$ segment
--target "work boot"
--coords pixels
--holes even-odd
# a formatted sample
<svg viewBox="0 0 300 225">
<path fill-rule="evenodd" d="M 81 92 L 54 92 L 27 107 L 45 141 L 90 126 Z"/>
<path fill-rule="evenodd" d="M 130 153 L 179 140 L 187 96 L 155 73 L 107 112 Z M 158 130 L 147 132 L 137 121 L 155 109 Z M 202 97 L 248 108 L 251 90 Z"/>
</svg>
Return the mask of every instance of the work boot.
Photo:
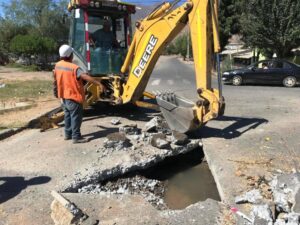
<svg viewBox="0 0 300 225">
<path fill-rule="evenodd" d="M 65 141 L 73 139 L 70 137 L 64 137 L 64 139 Z"/>
<path fill-rule="evenodd" d="M 89 141 L 89 139 L 81 138 L 79 139 L 73 139 L 73 144 L 84 143 L 90 142 Z"/>
</svg>

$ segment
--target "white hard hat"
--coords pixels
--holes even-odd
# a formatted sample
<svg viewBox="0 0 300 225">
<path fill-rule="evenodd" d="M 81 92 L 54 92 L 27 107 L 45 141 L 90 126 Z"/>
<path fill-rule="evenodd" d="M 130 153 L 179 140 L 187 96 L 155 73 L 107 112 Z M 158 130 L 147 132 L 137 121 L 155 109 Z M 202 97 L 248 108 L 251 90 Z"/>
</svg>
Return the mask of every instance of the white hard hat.
<svg viewBox="0 0 300 225">
<path fill-rule="evenodd" d="M 59 53 L 60 57 L 70 57 L 73 52 L 73 48 L 68 45 L 62 45 L 59 49 Z"/>
</svg>

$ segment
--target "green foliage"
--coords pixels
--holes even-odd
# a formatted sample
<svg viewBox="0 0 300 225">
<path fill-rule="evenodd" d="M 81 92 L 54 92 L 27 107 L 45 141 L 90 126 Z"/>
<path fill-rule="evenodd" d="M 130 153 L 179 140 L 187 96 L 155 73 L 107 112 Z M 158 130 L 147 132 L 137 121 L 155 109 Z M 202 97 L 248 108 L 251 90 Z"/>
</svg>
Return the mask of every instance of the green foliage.
<svg viewBox="0 0 300 225">
<path fill-rule="evenodd" d="M 7 1 L 1 5 L 3 9 L 4 17 L 0 19 L 0 47 L 1 51 L 6 53 L 12 50 L 19 54 L 23 53 L 30 54 L 35 54 L 42 46 L 45 53 L 46 54 L 52 53 L 59 44 L 67 43 L 69 22 L 67 15 L 67 10 L 68 0 L 10 0 L 12 1 Z M 20 40 L 19 35 L 25 35 L 25 41 Z M 32 37 L 39 37 L 34 43 Z M 25 44 L 32 44 L 26 47 Z M 20 51 L 16 48 L 20 46 Z"/>
<path fill-rule="evenodd" d="M 34 35 L 16 35 L 12 40 L 10 44 L 10 50 L 16 54 L 19 55 L 24 55 L 28 56 L 35 55 L 52 53 L 56 50 L 57 46 L 56 42 L 52 39 L 47 37 L 43 37 Z"/>
<path fill-rule="evenodd" d="M 243 4 L 245 4 L 245 11 L 241 17 L 242 32 L 247 45 L 261 49 L 262 53 L 269 57 L 276 53 L 278 57 L 285 57 L 290 55 L 293 48 L 299 47 L 300 43 L 300 1 L 294 0 L 249 0 Z"/>
<path fill-rule="evenodd" d="M 220 0 L 219 17 L 219 25 L 220 41 L 221 47 L 223 50 L 225 46 L 228 42 L 228 40 L 233 34 L 237 34 L 239 33 L 241 29 L 240 20 L 240 14 L 242 6 L 242 0 L 222 0 L 221 2 Z"/>
<path fill-rule="evenodd" d="M 167 54 L 179 54 L 184 58 L 188 57 L 187 56 L 187 50 L 188 36 L 187 34 L 183 34 L 177 38 L 171 43 L 167 46 L 166 51 Z M 190 43 L 189 47 L 190 53 L 190 57 L 192 57 L 192 53 L 191 38 L 189 43 Z"/>
<path fill-rule="evenodd" d="M 5 17 L 8 21 L 12 21 L 16 24 L 20 26 L 25 26 L 29 27 L 28 33 L 33 33 L 47 37 L 50 37 L 59 42 L 67 40 L 68 34 L 68 30 L 69 24 L 64 22 L 64 18 L 67 14 L 67 10 L 68 0 L 13 0 L 8 3 L 4 4 L 4 11 Z"/>
<path fill-rule="evenodd" d="M 10 43 L 13 37 L 19 34 L 26 34 L 28 29 L 28 26 L 22 25 L 20 25 L 11 20 L 4 19 L 0 19 L 0 50 L 1 48 L 3 52 L 8 51 Z"/>
</svg>

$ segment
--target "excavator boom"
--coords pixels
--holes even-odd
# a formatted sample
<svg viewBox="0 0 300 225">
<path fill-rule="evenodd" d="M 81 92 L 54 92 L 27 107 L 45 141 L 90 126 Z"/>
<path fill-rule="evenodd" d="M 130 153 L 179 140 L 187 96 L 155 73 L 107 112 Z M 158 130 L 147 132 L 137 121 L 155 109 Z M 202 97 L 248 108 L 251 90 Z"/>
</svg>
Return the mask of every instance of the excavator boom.
<svg viewBox="0 0 300 225">
<path fill-rule="evenodd" d="M 219 43 L 218 30 L 217 0 L 189 0 L 174 10 L 173 8 L 178 1 L 171 3 L 164 3 L 142 21 L 138 21 L 136 25 L 136 30 L 133 41 L 121 70 L 124 73 L 130 69 L 128 79 L 124 87 L 124 91 L 121 97 L 123 103 L 138 100 L 144 91 L 154 67 L 164 47 L 173 40 L 188 23 L 190 29 L 195 67 L 197 91 L 199 98 L 195 103 L 187 99 L 168 93 L 164 93 L 156 96 L 157 102 L 165 118 L 171 129 L 184 133 L 197 128 L 212 119 L 223 113 L 225 105 L 221 94 L 217 89 L 212 89 L 211 84 L 212 59 L 214 53 L 218 53 L 220 49 Z"/>
</svg>

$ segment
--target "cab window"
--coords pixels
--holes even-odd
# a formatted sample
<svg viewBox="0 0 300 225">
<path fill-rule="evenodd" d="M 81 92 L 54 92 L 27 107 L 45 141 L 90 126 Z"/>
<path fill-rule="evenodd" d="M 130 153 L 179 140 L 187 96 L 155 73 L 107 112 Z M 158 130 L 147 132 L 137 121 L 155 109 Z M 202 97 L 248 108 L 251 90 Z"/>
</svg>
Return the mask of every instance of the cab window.
<svg viewBox="0 0 300 225">
<path fill-rule="evenodd" d="M 84 24 L 83 11 L 80 9 L 78 9 L 73 12 L 74 14 L 73 18 L 71 22 L 71 26 L 70 33 L 69 42 L 74 49 L 76 51 L 82 55 L 84 57 L 86 56 L 85 37 L 85 29 Z"/>
<path fill-rule="evenodd" d="M 270 64 L 270 67 L 273 69 L 279 69 L 283 68 L 283 62 L 276 61 L 272 61 Z"/>
</svg>

